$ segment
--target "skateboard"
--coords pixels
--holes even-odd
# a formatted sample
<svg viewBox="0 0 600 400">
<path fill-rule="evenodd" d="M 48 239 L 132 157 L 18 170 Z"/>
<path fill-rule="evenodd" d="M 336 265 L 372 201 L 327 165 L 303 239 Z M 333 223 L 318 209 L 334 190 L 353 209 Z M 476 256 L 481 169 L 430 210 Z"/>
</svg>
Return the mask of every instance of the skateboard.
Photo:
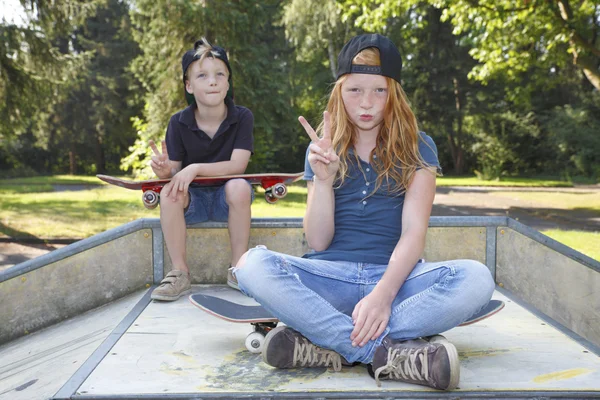
<svg viewBox="0 0 600 400">
<path fill-rule="evenodd" d="M 261 353 L 264 342 L 264 339 L 267 333 L 272 329 L 276 327 L 279 320 L 260 305 L 244 305 L 218 297 L 213 296 L 200 293 L 189 295 L 189 299 L 192 304 L 204 311 L 218 318 L 235 323 L 251 323 L 255 330 L 249 334 L 245 341 L 246 348 L 253 353 Z M 481 321 L 499 312 L 506 304 L 500 300 L 491 300 L 486 306 L 466 321 L 458 326 L 467 326 Z"/>
<path fill-rule="evenodd" d="M 252 174 L 226 175 L 220 176 L 198 176 L 191 182 L 190 186 L 219 186 L 232 179 L 237 179 L 241 178 L 246 180 L 253 185 L 260 185 L 265 191 L 265 200 L 271 204 L 286 196 L 287 192 L 287 185 L 297 181 L 303 176 L 303 173 L 287 174 L 274 173 Z M 142 199 L 144 206 L 148 209 L 155 209 L 159 203 L 160 193 L 162 188 L 172 180 L 170 179 L 158 179 L 138 181 L 127 180 L 105 175 L 95 175 L 101 180 L 110 184 L 132 190 L 143 190 Z"/>
</svg>

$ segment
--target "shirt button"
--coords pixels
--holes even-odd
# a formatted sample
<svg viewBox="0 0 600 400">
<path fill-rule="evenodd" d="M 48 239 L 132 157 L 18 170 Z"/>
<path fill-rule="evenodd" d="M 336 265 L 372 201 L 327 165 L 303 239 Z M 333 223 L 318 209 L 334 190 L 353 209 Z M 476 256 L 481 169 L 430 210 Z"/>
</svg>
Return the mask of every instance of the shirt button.
<svg viewBox="0 0 600 400">
<path fill-rule="evenodd" d="M 367 167 L 366 172 L 370 172 L 370 169 L 368 168 Z"/>
<path fill-rule="evenodd" d="M 365 205 L 367 204 L 367 201 L 364 201 L 362 202 L 364 206 Z"/>
<path fill-rule="evenodd" d="M 371 184 L 368 182 L 366 182 L 366 186 L 369 186 Z"/>
<path fill-rule="evenodd" d="M 363 190 L 362 194 L 366 194 L 368 192 L 364 191 Z"/>
</svg>

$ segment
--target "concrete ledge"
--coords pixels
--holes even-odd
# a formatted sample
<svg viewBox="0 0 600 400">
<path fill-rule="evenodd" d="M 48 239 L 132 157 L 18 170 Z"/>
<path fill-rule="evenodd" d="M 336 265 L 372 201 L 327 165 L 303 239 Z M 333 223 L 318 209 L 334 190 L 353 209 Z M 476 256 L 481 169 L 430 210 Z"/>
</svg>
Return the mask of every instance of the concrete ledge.
<svg viewBox="0 0 600 400">
<path fill-rule="evenodd" d="M 597 319 L 600 314 L 600 274 L 593 260 L 584 260 L 576 254 L 565 254 L 532 237 L 507 227 L 498 227 L 497 262 L 496 278 L 498 283 L 518 297 L 567 328 L 595 344 L 600 346 L 600 324 Z M 591 265 L 586 265 L 580 261 L 591 261 Z"/>
<path fill-rule="evenodd" d="M 141 229 L 69 256 L 50 263 L 40 268 L 29 270 L 9 279 L 0 282 L 0 322 L 0 344 L 72 317 L 120 298 L 151 284 L 153 275 L 152 260 L 152 245 L 151 230 Z"/>
</svg>

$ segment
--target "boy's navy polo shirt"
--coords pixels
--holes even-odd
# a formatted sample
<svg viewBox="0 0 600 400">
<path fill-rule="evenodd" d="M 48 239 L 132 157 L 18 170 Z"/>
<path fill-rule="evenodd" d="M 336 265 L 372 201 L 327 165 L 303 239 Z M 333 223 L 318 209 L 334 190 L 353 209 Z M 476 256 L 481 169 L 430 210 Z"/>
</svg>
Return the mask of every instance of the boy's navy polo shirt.
<svg viewBox="0 0 600 400">
<path fill-rule="evenodd" d="M 196 107 L 195 103 L 173 115 L 169 122 L 166 135 L 166 141 L 169 159 L 182 162 L 182 169 L 191 164 L 198 163 L 211 163 L 230 160 L 234 149 L 243 149 L 253 152 L 253 131 L 254 117 L 250 110 L 242 106 L 236 106 L 230 98 L 226 96 L 227 115 L 212 139 L 198 127 L 194 114 Z"/>
<path fill-rule="evenodd" d="M 350 158 L 348 168 L 348 176 L 341 187 L 334 186 L 335 206 L 335 230 L 333 239 L 327 250 L 305 254 L 303 257 L 333 261 L 344 261 L 379 264 L 388 264 L 390 257 L 400 238 L 402 227 L 402 214 L 405 195 L 390 195 L 387 191 L 385 180 L 376 193 L 367 198 L 372 191 L 376 184 L 377 175 L 370 164 L 360 159 L 362 173 L 358 167 L 355 160 Z M 419 151 L 423 160 L 429 165 L 439 168 L 437 148 L 431 137 L 422 132 L 419 142 Z M 312 180 L 314 174 L 306 157 L 304 180 Z"/>
</svg>

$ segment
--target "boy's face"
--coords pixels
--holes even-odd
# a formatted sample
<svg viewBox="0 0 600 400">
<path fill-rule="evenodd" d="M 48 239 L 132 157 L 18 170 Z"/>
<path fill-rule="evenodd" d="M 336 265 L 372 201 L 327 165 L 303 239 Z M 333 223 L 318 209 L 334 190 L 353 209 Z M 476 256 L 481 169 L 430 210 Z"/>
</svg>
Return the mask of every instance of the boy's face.
<svg viewBox="0 0 600 400">
<path fill-rule="evenodd" d="M 342 85 L 342 97 L 345 109 L 351 121 L 358 127 L 359 131 L 370 131 L 374 129 L 378 129 L 384 118 L 384 111 L 388 95 L 388 89 L 387 80 L 382 75 L 362 74 L 349 74 L 347 78 Z"/>
<path fill-rule="evenodd" d="M 226 64 L 222 61 L 216 58 L 207 57 L 203 60 L 193 62 L 189 67 L 187 73 L 186 88 L 187 92 L 194 95 L 198 106 L 209 107 L 219 106 L 223 103 L 229 89 L 228 75 L 228 70 Z"/>
</svg>

